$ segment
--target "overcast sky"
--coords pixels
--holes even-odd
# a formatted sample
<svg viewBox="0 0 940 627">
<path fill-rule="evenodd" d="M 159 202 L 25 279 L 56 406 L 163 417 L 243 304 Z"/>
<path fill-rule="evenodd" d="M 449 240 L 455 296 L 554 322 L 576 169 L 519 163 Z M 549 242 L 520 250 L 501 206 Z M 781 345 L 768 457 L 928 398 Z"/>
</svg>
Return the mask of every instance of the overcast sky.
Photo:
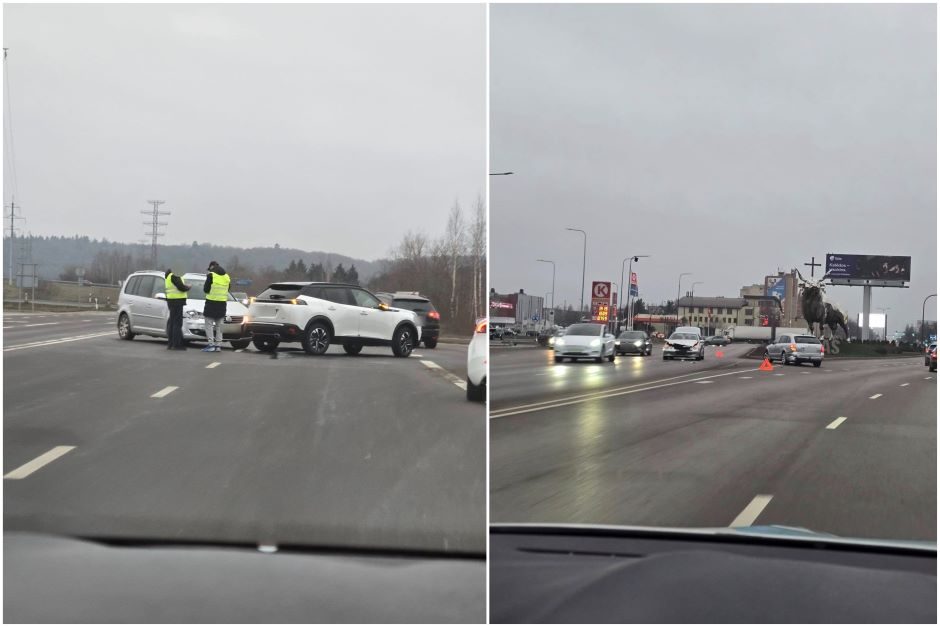
<svg viewBox="0 0 940 627">
<path fill-rule="evenodd" d="M 872 307 L 888 307 L 889 332 L 920 317 L 923 298 L 937 286 L 936 15 L 935 5 L 589 5 L 576 6 L 494 5 L 491 10 L 491 171 L 515 171 L 514 175 L 491 179 L 491 284 L 500 292 L 524 290 L 542 296 L 551 290 L 551 266 L 534 261 L 539 257 L 557 261 L 555 304 L 580 302 L 582 235 L 563 230 L 568 226 L 588 231 L 586 303 L 591 279 L 620 281 L 622 258 L 632 254 L 652 255 L 636 264 L 641 297 L 654 304 L 676 297 L 678 275 L 684 271 L 683 291 L 697 280 L 696 295 L 736 297 L 743 285 L 763 282 L 764 275 L 795 267 L 809 276 L 803 263 L 830 253 L 912 255 L 912 289 L 873 289 Z M 854 316 L 862 308 L 861 288 L 829 288 L 829 297 Z"/>
<path fill-rule="evenodd" d="M 19 202 L 33 234 L 79 234 L 135 243 L 144 236 L 147 199 L 166 199 L 168 244 L 193 241 L 246 246 L 286 246 L 335 252 L 366 259 L 384 256 L 407 230 L 422 230 L 433 237 L 443 234 L 449 208 L 457 198 L 467 209 L 485 189 L 485 17 L 483 5 L 190 5 L 7 5 L 3 8 Z M 10 168 L 4 167 L 4 203 L 11 197 Z"/>
</svg>

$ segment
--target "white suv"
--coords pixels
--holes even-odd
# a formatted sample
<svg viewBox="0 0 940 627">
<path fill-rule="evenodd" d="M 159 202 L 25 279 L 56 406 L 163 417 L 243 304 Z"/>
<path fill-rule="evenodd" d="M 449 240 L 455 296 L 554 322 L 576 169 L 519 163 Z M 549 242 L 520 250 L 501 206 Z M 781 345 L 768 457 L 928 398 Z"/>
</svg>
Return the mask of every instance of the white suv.
<svg viewBox="0 0 940 627">
<path fill-rule="evenodd" d="M 300 342 L 308 354 L 323 355 L 331 344 L 341 344 L 348 355 L 357 355 L 364 346 L 389 346 L 397 357 L 408 357 L 420 339 L 421 327 L 415 314 L 410 311 L 390 308 L 369 291 L 355 285 L 315 282 L 282 282 L 271 285 L 255 298 L 251 299 L 246 320 L 246 327 L 256 348 L 263 351 L 272 351 L 282 342 Z"/>
</svg>

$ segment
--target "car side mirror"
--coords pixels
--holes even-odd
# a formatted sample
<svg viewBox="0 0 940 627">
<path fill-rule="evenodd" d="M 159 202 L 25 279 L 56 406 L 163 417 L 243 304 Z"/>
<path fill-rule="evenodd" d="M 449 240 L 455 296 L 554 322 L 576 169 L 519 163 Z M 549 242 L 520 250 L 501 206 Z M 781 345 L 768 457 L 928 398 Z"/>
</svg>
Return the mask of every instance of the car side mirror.
<svg viewBox="0 0 940 627">
<path fill-rule="evenodd" d="M 166 294 L 162 292 L 154 294 L 156 295 L 153 296 L 158 299 L 162 299 L 165 300 L 166 298 Z"/>
<path fill-rule="evenodd" d="M 382 310 L 383 311 L 387 311 L 389 310 L 389 306 L 384 303 L 380 302 L 377 306 L 376 304 L 376 309 Z"/>
</svg>

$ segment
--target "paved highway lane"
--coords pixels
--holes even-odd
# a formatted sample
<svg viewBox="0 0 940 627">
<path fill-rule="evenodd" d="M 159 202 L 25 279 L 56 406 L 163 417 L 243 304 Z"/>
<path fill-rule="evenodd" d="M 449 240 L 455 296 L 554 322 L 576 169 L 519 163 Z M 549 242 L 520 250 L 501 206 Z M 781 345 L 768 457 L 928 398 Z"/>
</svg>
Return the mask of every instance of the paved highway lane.
<svg viewBox="0 0 940 627">
<path fill-rule="evenodd" d="M 544 404 L 495 412 L 491 424 L 491 520 L 510 522 L 570 522 L 667 526 L 728 526 L 732 524 L 776 524 L 798 526 L 847 536 L 936 540 L 936 380 L 919 358 L 891 360 L 828 361 L 820 368 L 775 365 L 774 372 L 759 372 L 755 360 L 731 359 L 719 367 L 663 382 L 660 376 L 646 378 L 638 385 L 596 389 L 591 393 L 569 394 Z"/>
<path fill-rule="evenodd" d="M 397 359 L 388 349 L 368 348 L 354 358 L 335 348 L 325 357 L 311 357 L 298 350 L 281 349 L 274 356 L 252 350 L 211 353 L 165 351 L 165 341 L 140 337 L 130 342 L 118 340 L 113 315 L 62 320 L 62 330 L 50 325 L 58 339 L 91 334 L 82 325 L 106 329 L 108 335 L 10 350 L 39 341 L 25 326 L 4 319 L 4 335 L 4 515 L 7 528 L 79 534 L 288 543 L 387 546 L 483 552 L 485 545 L 485 422 L 483 405 L 466 402 L 464 390 L 453 381 L 465 378 L 466 346 L 451 344 L 415 351 L 420 357 Z"/>
<path fill-rule="evenodd" d="M 662 344 L 655 344 L 653 354 L 649 356 L 628 355 L 618 356 L 613 363 L 604 362 L 600 364 L 585 360 L 555 364 L 552 350 L 532 347 L 494 348 L 491 354 L 491 409 L 497 413 L 513 407 L 560 397 L 672 377 L 692 376 L 707 371 L 733 366 L 739 357 L 751 349 L 752 345 L 736 344 L 721 348 L 708 346 L 704 361 L 678 360 L 662 361 Z"/>
</svg>

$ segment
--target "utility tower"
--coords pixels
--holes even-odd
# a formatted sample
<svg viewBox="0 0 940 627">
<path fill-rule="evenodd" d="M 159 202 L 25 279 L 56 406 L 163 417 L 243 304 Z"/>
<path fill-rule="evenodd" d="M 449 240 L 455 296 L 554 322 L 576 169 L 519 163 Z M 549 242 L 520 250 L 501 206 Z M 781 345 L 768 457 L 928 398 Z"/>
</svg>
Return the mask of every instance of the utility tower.
<svg viewBox="0 0 940 627">
<path fill-rule="evenodd" d="M 10 244 L 9 277 L 9 285 L 14 285 L 15 277 L 16 273 L 14 256 L 16 232 L 15 220 L 23 220 L 24 218 L 16 215 L 16 209 L 15 200 L 11 198 L 11 203 L 6 207 L 9 211 L 8 215 L 4 216 L 4 219 L 9 219 Z"/>
<path fill-rule="evenodd" d="M 160 211 L 158 207 L 166 202 L 162 200 L 149 200 L 148 203 L 153 205 L 153 209 L 141 211 L 141 213 L 150 216 L 151 220 L 143 223 L 151 228 L 147 234 L 151 236 L 151 269 L 157 269 L 157 255 L 158 237 L 166 234 L 159 231 L 160 227 L 168 225 L 168 223 L 159 221 L 161 216 L 171 215 L 169 211 Z"/>
</svg>

